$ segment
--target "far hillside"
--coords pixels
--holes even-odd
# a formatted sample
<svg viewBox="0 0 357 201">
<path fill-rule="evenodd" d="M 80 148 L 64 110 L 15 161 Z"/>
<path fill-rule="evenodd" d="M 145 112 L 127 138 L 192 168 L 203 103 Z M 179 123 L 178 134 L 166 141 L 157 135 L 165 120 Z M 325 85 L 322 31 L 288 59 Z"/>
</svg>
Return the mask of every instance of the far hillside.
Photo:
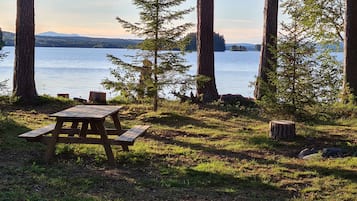
<svg viewBox="0 0 357 201">
<path fill-rule="evenodd" d="M 58 36 L 40 35 L 36 35 L 36 41 L 35 46 L 40 47 L 68 47 L 91 48 L 127 48 L 134 47 L 143 40 L 127 39 L 121 39 L 101 38 L 97 38 L 78 36 Z M 14 40 L 15 34 L 10 32 L 3 32 L 3 38 L 6 46 L 14 46 Z"/>
<path fill-rule="evenodd" d="M 67 47 L 90 48 L 134 48 L 143 40 L 135 39 L 106 38 L 98 38 L 81 36 L 77 34 L 64 34 L 52 32 L 46 32 L 35 36 L 36 40 L 35 47 Z M 219 51 L 232 50 L 232 46 L 236 46 L 241 47 L 246 51 L 260 51 L 260 45 L 254 44 L 245 43 L 225 44 L 224 36 L 215 33 L 214 41 L 215 51 Z M 14 46 L 14 42 L 15 34 L 10 32 L 3 32 L 3 38 L 6 46 Z M 186 36 L 191 38 L 191 43 L 187 46 L 186 50 L 192 51 L 196 51 L 196 33 L 191 33 Z"/>
</svg>

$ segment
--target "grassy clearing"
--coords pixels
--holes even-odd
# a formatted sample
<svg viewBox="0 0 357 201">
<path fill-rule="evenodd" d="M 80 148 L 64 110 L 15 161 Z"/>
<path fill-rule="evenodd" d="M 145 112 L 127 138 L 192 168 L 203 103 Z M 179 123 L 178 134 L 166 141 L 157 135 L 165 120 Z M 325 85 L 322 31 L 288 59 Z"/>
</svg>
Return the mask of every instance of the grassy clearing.
<svg viewBox="0 0 357 201">
<path fill-rule="evenodd" d="M 300 122 L 297 126 L 298 138 L 288 141 L 274 141 L 268 137 L 268 120 L 255 115 L 255 111 L 239 110 L 235 109 L 230 112 L 225 108 L 216 107 L 204 108 L 195 105 L 181 104 L 174 102 L 164 102 L 159 112 L 151 112 L 148 105 L 126 105 L 121 114 L 123 127 L 130 127 L 135 124 L 152 124 L 147 136 L 138 139 L 129 153 L 123 153 L 120 147 L 113 146 L 117 167 L 107 166 L 104 150 L 101 146 L 91 145 L 57 145 L 56 161 L 49 165 L 43 163 L 42 158 L 46 146 L 38 143 L 29 143 L 17 138 L 17 134 L 55 122 L 48 114 L 70 106 L 71 102 L 53 99 L 42 102 L 41 106 L 26 108 L 1 102 L 0 129 L 0 200 L 167 200 L 357 200 L 357 143 L 356 139 L 357 123 L 355 119 L 340 120 L 327 125 L 306 125 Z M 346 149 L 348 157 L 327 159 L 319 157 L 309 160 L 301 160 L 296 157 L 300 150 L 313 147 L 320 149 L 326 147 L 340 147 Z"/>
</svg>

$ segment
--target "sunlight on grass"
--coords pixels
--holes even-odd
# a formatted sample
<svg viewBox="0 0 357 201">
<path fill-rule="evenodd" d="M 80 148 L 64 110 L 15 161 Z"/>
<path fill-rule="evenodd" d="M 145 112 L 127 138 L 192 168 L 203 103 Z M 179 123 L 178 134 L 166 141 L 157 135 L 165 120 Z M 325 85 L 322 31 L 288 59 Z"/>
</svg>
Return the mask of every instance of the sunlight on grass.
<svg viewBox="0 0 357 201">
<path fill-rule="evenodd" d="M 357 195 L 357 160 L 354 154 L 357 150 L 355 136 L 357 132 L 357 124 L 355 120 L 338 121 L 327 125 L 307 125 L 303 123 L 297 123 L 297 138 L 290 140 L 274 140 L 269 137 L 268 123 L 259 117 L 234 113 L 218 107 L 204 108 L 186 103 L 163 102 L 158 112 L 151 112 L 151 105 L 131 104 L 125 106 L 120 115 L 123 128 L 129 128 L 136 124 L 152 126 L 146 135 L 137 139 L 129 152 L 123 152 L 122 147 L 114 145 L 112 147 L 116 163 L 115 167 L 109 167 L 103 145 L 79 145 L 57 144 L 55 160 L 52 164 L 45 164 L 42 159 L 46 146 L 39 143 L 31 143 L 17 138 L 18 134 L 46 125 L 55 121 L 47 116 L 64 105 L 60 104 L 52 108 L 50 104 L 27 109 L 20 108 L 10 109 L 0 115 L 0 149 L 4 154 L 0 155 L 0 200 L 91 200 L 95 201 L 112 200 L 192 200 L 311 200 L 354 200 Z M 346 150 L 346 156 L 339 158 L 322 158 L 321 149 L 325 147 L 339 147 Z M 297 155 L 302 149 L 317 147 L 320 152 L 316 157 L 306 160 L 299 159 Z"/>
</svg>

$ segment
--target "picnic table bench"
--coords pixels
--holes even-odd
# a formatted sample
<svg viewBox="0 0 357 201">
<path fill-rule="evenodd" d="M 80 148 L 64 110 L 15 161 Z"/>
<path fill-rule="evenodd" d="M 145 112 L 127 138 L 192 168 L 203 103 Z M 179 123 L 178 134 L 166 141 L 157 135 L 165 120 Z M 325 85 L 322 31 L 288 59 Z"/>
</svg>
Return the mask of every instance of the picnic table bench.
<svg viewBox="0 0 357 201">
<path fill-rule="evenodd" d="M 58 143 L 98 144 L 103 144 L 109 163 L 114 164 L 114 157 L 112 152 L 111 145 L 121 145 L 124 151 L 129 151 L 129 146 L 134 145 L 135 140 L 146 132 L 150 126 L 146 125 L 137 125 L 127 130 L 122 129 L 119 120 L 118 114 L 121 107 L 119 106 L 95 105 L 78 105 L 50 115 L 52 117 L 56 117 L 56 123 L 21 134 L 17 136 L 31 142 L 41 142 L 47 144 L 47 148 L 45 156 L 46 162 L 49 162 L 52 158 L 54 154 L 55 146 Z M 105 128 L 104 121 L 107 116 L 111 116 L 115 129 Z M 65 127 L 63 123 L 71 123 L 70 127 Z M 108 135 L 115 135 L 115 138 L 109 138 Z M 100 139 L 94 135 L 100 135 Z"/>
</svg>

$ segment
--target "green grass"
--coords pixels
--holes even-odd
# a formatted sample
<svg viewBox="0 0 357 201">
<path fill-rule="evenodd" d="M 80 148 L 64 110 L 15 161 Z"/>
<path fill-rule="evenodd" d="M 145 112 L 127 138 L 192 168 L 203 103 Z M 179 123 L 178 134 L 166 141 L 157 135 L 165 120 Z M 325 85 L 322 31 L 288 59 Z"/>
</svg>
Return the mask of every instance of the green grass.
<svg viewBox="0 0 357 201">
<path fill-rule="evenodd" d="M 30 108 L 1 101 L 0 127 L 0 200 L 87 200 L 92 201 L 116 200 L 120 201 L 133 200 L 357 200 L 357 145 L 356 141 L 357 123 L 355 119 L 338 120 L 334 122 L 314 125 L 297 124 L 298 137 L 292 140 L 275 141 L 268 137 L 268 119 L 261 118 L 255 110 L 230 109 L 218 106 L 204 107 L 173 102 L 164 102 L 158 112 L 150 112 L 150 105 L 126 105 L 121 113 L 122 126 L 128 128 L 136 124 L 148 124 L 152 126 L 145 137 L 139 138 L 129 152 L 123 152 L 120 146 L 112 146 L 117 164 L 114 168 L 107 164 L 103 147 L 98 145 L 57 145 L 55 161 L 51 164 L 45 164 L 42 159 L 46 147 L 39 143 L 31 143 L 17 138 L 18 134 L 52 123 L 54 119 L 48 117 L 49 114 L 76 104 L 68 101 L 43 97 L 41 104 Z M 345 158 L 329 158 L 317 157 L 310 160 L 297 159 L 299 151 L 306 148 L 340 147 L 348 151 Z"/>
</svg>

